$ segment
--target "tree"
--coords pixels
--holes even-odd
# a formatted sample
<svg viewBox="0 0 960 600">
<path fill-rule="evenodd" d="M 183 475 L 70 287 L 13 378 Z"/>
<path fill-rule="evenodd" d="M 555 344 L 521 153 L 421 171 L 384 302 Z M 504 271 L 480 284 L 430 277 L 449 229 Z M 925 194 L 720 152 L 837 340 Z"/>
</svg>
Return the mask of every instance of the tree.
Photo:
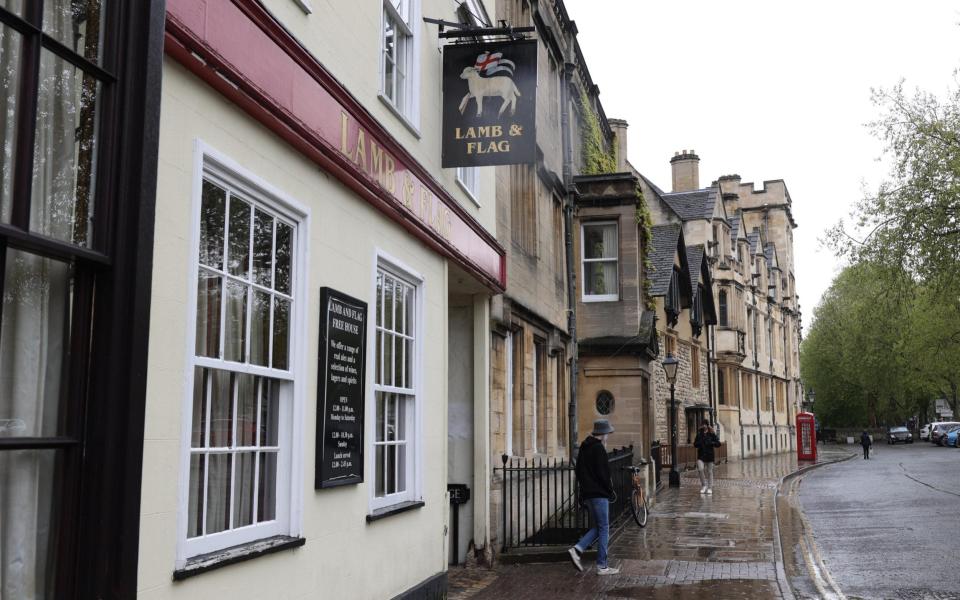
<svg viewBox="0 0 960 600">
<path fill-rule="evenodd" d="M 960 258 L 960 86 L 954 86 L 944 101 L 929 93 L 918 90 L 912 97 L 905 95 L 902 82 L 891 90 L 874 91 L 873 101 L 882 111 L 881 117 L 870 125 L 874 134 L 886 143 L 886 154 L 894 159 L 890 179 L 881 184 L 875 196 L 865 198 L 858 203 L 853 214 L 855 225 L 852 233 L 842 221 L 828 232 L 827 239 L 837 252 L 851 262 L 868 261 L 904 271 L 916 279 L 943 291 L 947 287 L 958 302 Z"/>
</svg>

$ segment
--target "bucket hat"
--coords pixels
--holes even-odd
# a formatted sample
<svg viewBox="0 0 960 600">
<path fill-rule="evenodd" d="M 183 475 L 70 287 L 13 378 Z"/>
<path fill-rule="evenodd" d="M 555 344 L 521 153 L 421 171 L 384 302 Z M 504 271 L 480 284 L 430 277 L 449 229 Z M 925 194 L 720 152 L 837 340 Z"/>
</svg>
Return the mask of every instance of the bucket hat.
<svg viewBox="0 0 960 600">
<path fill-rule="evenodd" d="M 599 419 L 594 422 L 593 428 L 592 435 L 601 435 L 608 434 L 614 432 L 614 429 L 607 419 Z"/>
</svg>

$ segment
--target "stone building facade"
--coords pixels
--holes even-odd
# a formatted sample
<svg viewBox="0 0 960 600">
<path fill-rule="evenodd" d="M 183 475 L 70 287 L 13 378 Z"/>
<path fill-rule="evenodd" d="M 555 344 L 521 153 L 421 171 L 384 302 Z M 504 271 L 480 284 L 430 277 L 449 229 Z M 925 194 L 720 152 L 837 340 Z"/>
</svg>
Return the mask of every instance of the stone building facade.
<svg viewBox="0 0 960 600">
<path fill-rule="evenodd" d="M 534 459 L 570 459 L 574 430 L 570 417 L 572 339 L 569 320 L 571 300 L 568 284 L 568 231 L 572 224 L 571 177 L 580 172 L 583 159 L 581 134 L 585 119 L 596 118 L 603 147 L 612 148 L 613 133 L 597 96 L 598 92 L 576 40 L 576 29 L 561 0 L 496 0 L 495 18 L 516 27 L 535 26 L 538 43 L 537 163 L 496 167 L 496 238 L 507 250 L 506 264 L 509 280 L 505 294 L 495 297 L 491 306 L 491 395 L 489 425 L 491 466 L 500 468 L 504 456 L 513 462 Z M 479 553 L 481 560 L 490 561 L 503 542 L 502 472 L 491 470 L 490 511 L 492 543 Z M 509 515 L 512 531 L 523 531 L 523 515 Z M 531 494 L 537 493 L 537 482 L 531 482 Z"/>
</svg>

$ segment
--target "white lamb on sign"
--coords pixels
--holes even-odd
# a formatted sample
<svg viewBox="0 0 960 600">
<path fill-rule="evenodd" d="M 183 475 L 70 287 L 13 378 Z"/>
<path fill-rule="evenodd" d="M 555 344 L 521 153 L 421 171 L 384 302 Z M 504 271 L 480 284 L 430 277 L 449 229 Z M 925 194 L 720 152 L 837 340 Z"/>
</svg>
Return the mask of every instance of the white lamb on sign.
<svg viewBox="0 0 960 600">
<path fill-rule="evenodd" d="M 477 68 L 473 67 L 465 67 L 462 72 L 460 78 L 467 80 L 469 92 L 465 95 L 459 106 L 459 112 L 463 114 L 470 98 L 475 98 L 477 106 L 477 117 L 482 115 L 482 101 L 485 96 L 494 97 L 498 96 L 502 98 L 503 102 L 497 116 L 501 116 L 509 105 L 511 115 L 515 114 L 516 100 L 521 94 L 511 78 L 504 76 L 485 78 L 481 77 Z"/>
</svg>

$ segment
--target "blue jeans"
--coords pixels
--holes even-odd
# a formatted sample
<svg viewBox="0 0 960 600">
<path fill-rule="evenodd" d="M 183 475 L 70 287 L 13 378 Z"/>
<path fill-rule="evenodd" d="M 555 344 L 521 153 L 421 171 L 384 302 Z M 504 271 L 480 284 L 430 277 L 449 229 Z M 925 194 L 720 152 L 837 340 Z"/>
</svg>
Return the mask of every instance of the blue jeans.
<svg viewBox="0 0 960 600">
<path fill-rule="evenodd" d="M 607 554 L 609 539 L 609 500 L 605 498 L 591 498 L 584 501 L 590 513 L 593 526 L 580 540 L 576 545 L 577 550 L 581 553 L 585 551 L 599 539 L 598 549 L 597 568 L 607 568 Z"/>
</svg>

